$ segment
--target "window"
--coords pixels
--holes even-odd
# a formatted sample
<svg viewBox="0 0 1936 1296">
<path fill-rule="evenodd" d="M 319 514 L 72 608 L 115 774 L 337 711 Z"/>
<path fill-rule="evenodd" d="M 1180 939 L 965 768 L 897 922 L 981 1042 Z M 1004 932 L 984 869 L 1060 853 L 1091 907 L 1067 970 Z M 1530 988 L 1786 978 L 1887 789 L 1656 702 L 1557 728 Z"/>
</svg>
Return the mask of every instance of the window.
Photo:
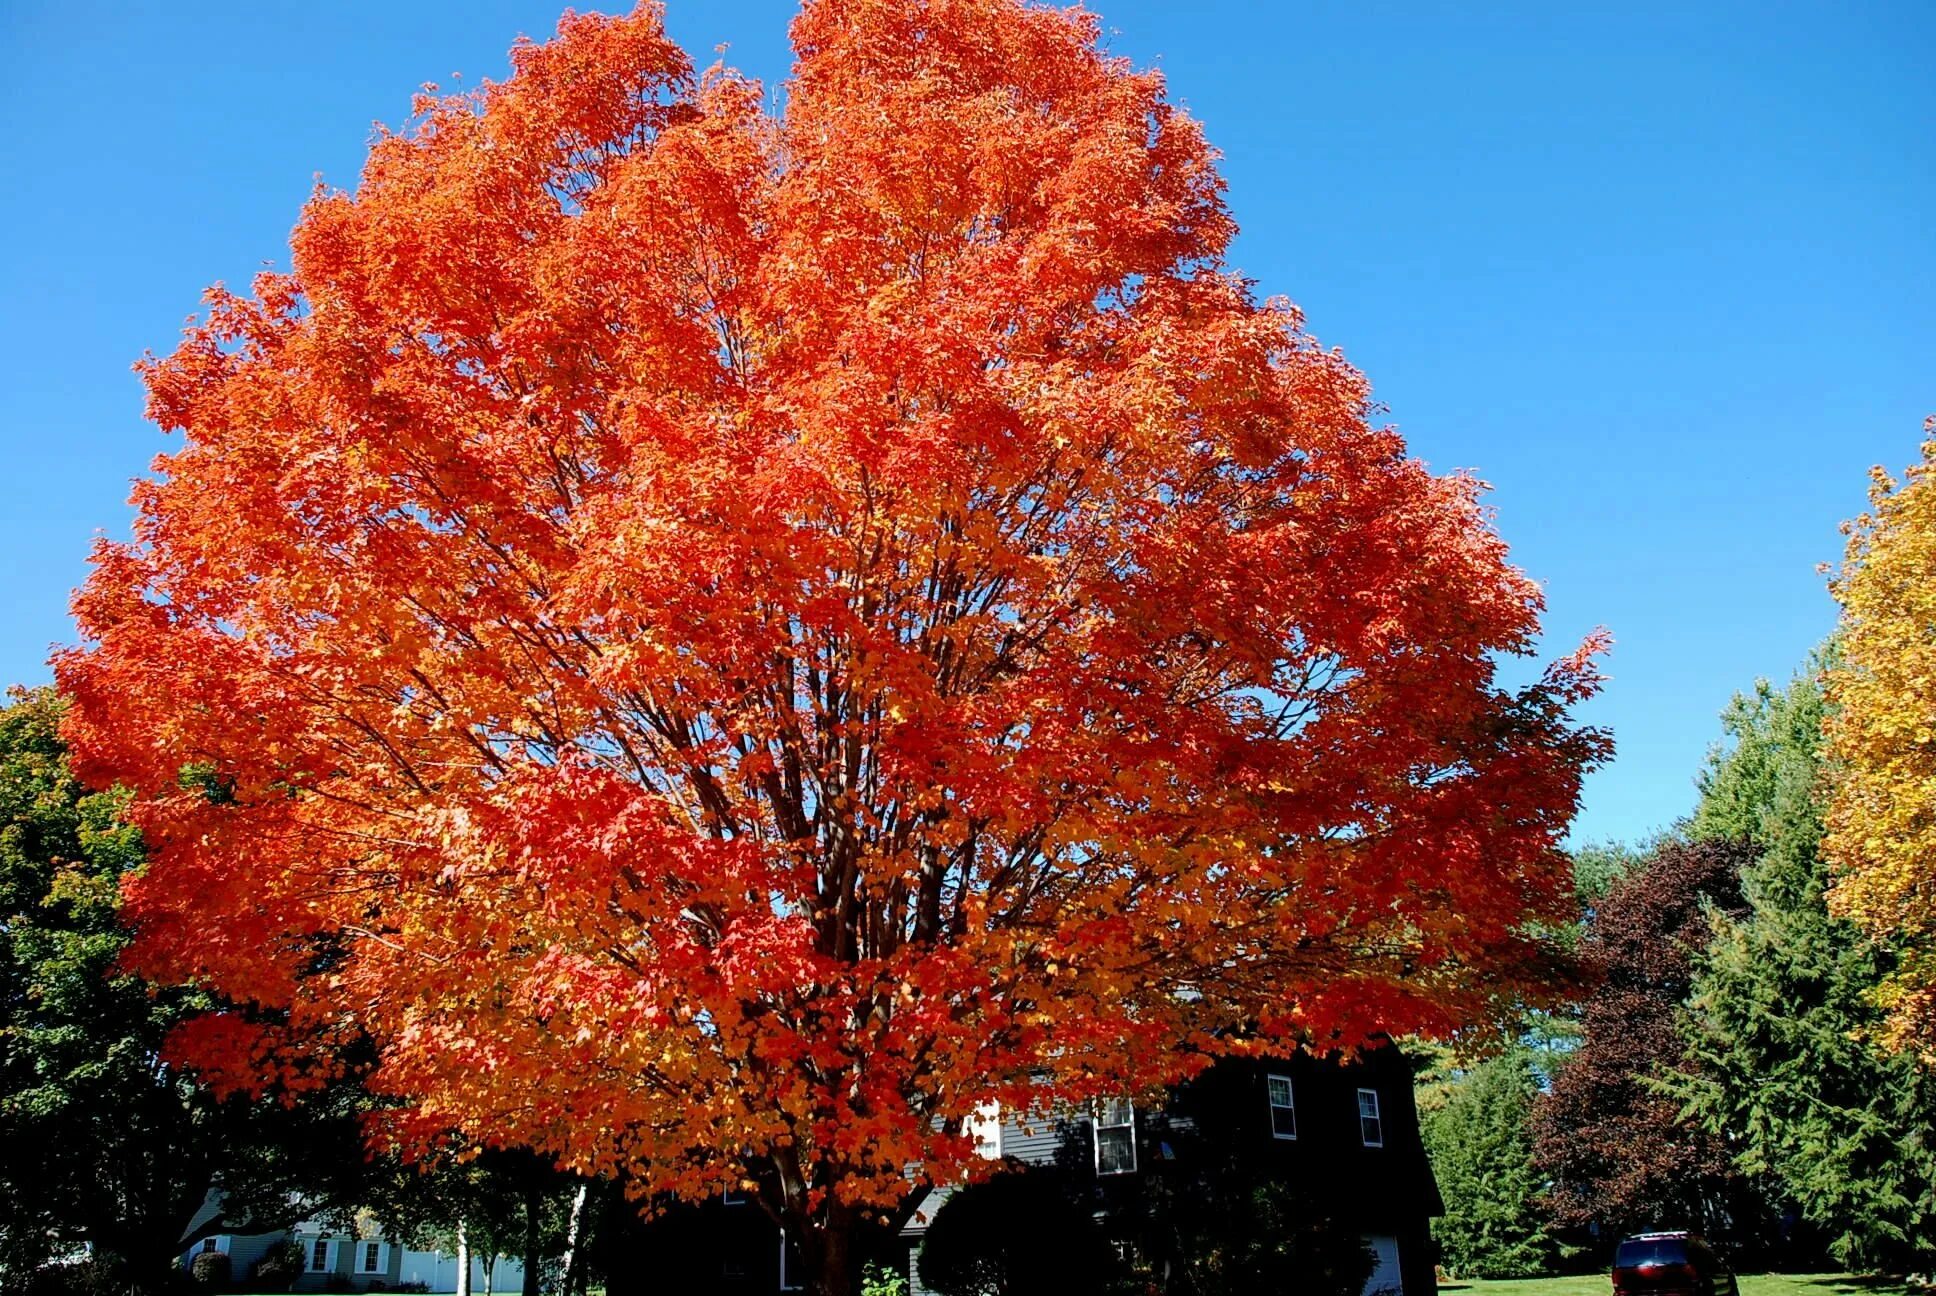
<svg viewBox="0 0 1936 1296">
<path fill-rule="evenodd" d="M 974 1140 L 976 1155 L 985 1159 L 1000 1160 L 1002 1155 L 1002 1135 L 999 1103 L 990 1101 L 977 1106 L 967 1123 L 967 1131 Z"/>
<path fill-rule="evenodd" d="M 1267 1081 L 1269 1107 L 1273 1137 L 1280 1139 L 1294 1139 L 1298 1136 L 1291 1078 L 1287 1076 L 1269 1074 Z"/>
<path fill-rule="evenodd" d="M 1378 1095 L 1373 1089 L 1358 1089 L 1357 1096 L 1362 1142 L 1367 1147 L 1383 1147 L 1382 1124 Z"/>
<path fill-rule="evenodd" d="M 309 1272 L 327 1272 L 332 1268 L 333 1244 L 326 1238 L 319 1235 L 312 1240 L 308 1252 L 307 1268 Z"/>
<path fill-rule="evenodd" d="M 182 1252 L 182 1264 L 187 1265 L 194 1265 L 197 1255 L 228 1255 L 228 1234 L 212 1234 L 206 1238 L 198 1238 L 188 1250 Z"/>
<path fill-rule="evenodd" d="M 387 1267 L 386 1244 L 375 1241 L 366 1241 L 361 1244 L 358 1253 L 358 1272 L 366 1274 L 382 1273 Z"/>
<path fill-rule="evenodd" d="M 726 1206 L 739 1206 L 747 1204 L 748 1198 L 742 1190 L 731 1188 L 722 1190 L 722 1204 Z"/>
<path fill-rule="evenodd" d="M 1134 1110 L 1128 1098 L 1104 1099 L 1098 1104 L 1094 1116 L 1096 1148 L 1096 1170 L 1099 1175 L 1133 1173 L 1136 1169 Z"/>
</svg>

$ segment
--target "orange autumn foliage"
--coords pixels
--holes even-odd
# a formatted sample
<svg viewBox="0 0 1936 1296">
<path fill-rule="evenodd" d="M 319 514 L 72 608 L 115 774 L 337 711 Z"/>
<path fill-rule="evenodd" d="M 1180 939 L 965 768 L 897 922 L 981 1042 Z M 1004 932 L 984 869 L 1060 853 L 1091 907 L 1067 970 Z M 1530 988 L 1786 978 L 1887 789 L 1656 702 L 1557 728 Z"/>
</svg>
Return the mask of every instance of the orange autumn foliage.
<svg viewBox="0 0 1936 1296">
<path fill-rule="evenodd" d="M 519 45 L 509 81 L 420 103 L 413 128 L 377 139 L 356 193 L 318 192 L 292 235 L 293 272 L 260 276 L 248 298 L 216 290 L 175 354 L 145 365 L 152 418 L 185 438 L 138 488 L 133 542 L 102 545 L 75 608 L 87 643 L 58 662 L 86 775 L 133 786 L 154 864 L 129 890 L 143 969 L 217 989 L 288 1040 L 366 1037 L 381 1060 L 367 1083 L 407 1100 L 416 1127 L 541 1148 L 570 1166 L 693 1197 L 750 1181 L 831 1273 L 854 1215 L 974 1164 L 962 1121 L 979 1105 L 1154 1087 L 1235 1049 L 1455 1028 L 1538 988 L 1542 923 L 1571 913 L 1570 873 L 1557 847 L 1603 739 L 1567 714 L 1594 689 L 1597 637 L 1519 691 L 1496 683 L 1495 661 L 1532 651 L 1541 599 L 1490 527 L 1472 479 L 1431 475 L 1374 416 L 1365 379 L 1222 263 L 1233 227 L 1201 128 L 1165 101 L 1160 78 L 1099 51 L 1094 17 L 1002 0 L 810 0 L 792 28 L 798 62 L 777 116 L 758 86 L 722 69 L 696 75 L 648 5 L 624 19 L 568 15 L 551 43 Z M 257 1074 L 283 1052 L 238 1035 L 235 1018 L 201 1031 L 211 1067 Z"/>
</svg>

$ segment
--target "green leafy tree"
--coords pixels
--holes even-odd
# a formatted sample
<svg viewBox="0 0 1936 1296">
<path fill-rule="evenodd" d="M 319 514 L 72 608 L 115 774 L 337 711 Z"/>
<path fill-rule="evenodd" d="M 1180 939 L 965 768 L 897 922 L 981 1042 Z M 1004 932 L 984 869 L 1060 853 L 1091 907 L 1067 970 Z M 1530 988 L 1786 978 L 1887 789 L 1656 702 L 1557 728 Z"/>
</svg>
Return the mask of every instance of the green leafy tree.
<svg viewBox="0 0 1936 1296">
<path fill-rule="evenodd" d="M 182 994 L 150 995 L 143 985 L 112 972 L 125 939 L 116 921 L 119 879 L 143 862 L 140 835 L 121 820 L 119 795 L 87 792 L 72 776 L 57 732 L 62 706 L 49 691 L 13 692 L 0 718 L 0 1148 L 0 1255 L 7 1286 L 48 1259 L 86 1247 L 120 1280 L 137 1288 L 162 1285 L 177 1241 L 204 1200 L 215 1166 L 207 1155 L 216 1115 L 189 1080 L 159 1060 L 161 1042 L 183 1008 Z"/>
<path fill-rule="evenodd" d="M 291 1194 L 317 1186 L 319 1173 L 361 1166 L 353 1129 L 317 1103 L 301 1110 L 217 1099 L 164 1058 L 164 1042 L 179 1020 L 208 1001 L 189 990 L 154 990 L 116 966 L 127 939 L 117 920 L 121 879 L 144 865 L 141 835 L 122 818 L 122 794 L 87 790 L 75 780 L 58 734 L 63 705 L 51 690 L 15 690 L 0 711 L 0 1288 L 11 1289 L 47 1260 L 89 1252 L 104 1281 L 124 1291 L 156 1291 L 179 1283 L 178 1256 L 195 1237 L 188 1230 L 218 1182 L 228 1194 L 231 1218 L 247 1216 L 268 1228 L 289 1214 Z"/>
<path fill-rule="evenodd" d="M 1688 828 L 1694 837 L 1750 841 L 1760 854 L 1743 876 L 1748 909 L 1739 918 L 1716 913 L 1712 943 L 1696 960 L 1688 1035 L 1695 1067 L 1674 1076 L 1677 1092 L 1695 1118 L 1739 1147 L 1738 1164 L 1751 1174 L 1772 1176 L 1808 1223 L 1820 1230 L 1836 1263 L 1852 1268 L 1927 1269 L 1936 1257 L 1936 1077 L 1874 1043 L 1883 1021 L 1872 996 L 1890 968 L 1889 952 L 1828 912 L 1819 783 L 1824 705 L 1818 660 L 1780 692 L 1764 682 L 1731 703 L 1722 720 L 1731 745 L 1716 749 L 1701 780 L 1702 798 Z"/>
<path fill-rule="evenodd" d="M 574 1246 L 572 1217 L 585 1181 L 524 1150 L 491 1148 L 463 1158 L 450 1156 L 414 1162 L 388 1155 L 372 1161 L 362 1202 L 388 1237 L 416 1246 L 476 1256 L 488 1276 L 497 1257 L 516 1257 L 523 1267 L 525 1295 L 534 1296 L 544 1274 Z M 565 1286 L 567 1275 L 553 1272 L 550 1288 Z M 583 1274 L 568 1277 L 575 1288 Z"/>
<path fill-rule="evenodd" d="M 1445 1205 L 1445 1214 L 1433 1225 L 1445 1268 L 1463 1278 L 1510 1278 L 1535 1276 L 1552 1271 L 1557 1252 L 1539 1202 L 1545 1179 L 1534 1167 L 1528 1121 L 1539 1085 L 1530 1049 L 1522 1047 L 1478 1063 L 1452 1082 L 1441 1105 L 1425 1115 L 1421 1128 Z"/>
</svg>

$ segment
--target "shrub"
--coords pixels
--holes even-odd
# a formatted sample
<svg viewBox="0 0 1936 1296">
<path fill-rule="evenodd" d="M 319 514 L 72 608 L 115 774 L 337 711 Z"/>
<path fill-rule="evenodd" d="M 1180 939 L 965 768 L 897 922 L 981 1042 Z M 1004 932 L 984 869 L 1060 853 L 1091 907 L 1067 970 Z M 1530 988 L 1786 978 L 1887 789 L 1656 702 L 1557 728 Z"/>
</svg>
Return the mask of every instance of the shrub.
<svg viewBox="0 0 1936 1296">
<path fill-rule="evenodd" d="M 865 1267 L 860 1288 L 860 1296 L 907 1296 L 907 1284 L 905 1278 L 896 1270 L 870 1261 Z"/>
<path fill-rule="evenodd" d="M 1121 1267 L 1120 1258 L 1090 1212 L 1076 1203 L 1053 1172 L 1017 1168 L 955 1192 L 940 1209 L 928 1229 L 920 1254 L 919 1271 L 922 1284 L 942 1296 L 991 1296 L 996 1292 L 1028 1296 L 1104 1296 Z"/>
<path fill-rule="evenodd" d="M 232 1274 L 231 1258 L 227 1254 L 217 1251 L 203 1251 L 194 1255 L 190 1267 L 190 1273 L 197 1286 L 207 1290 L 229 1286 Z"/>
<path fill-rule="evenodd" d="M 250 1286 L 260 1292 L 287 1291 L 302 1271 L 304 1259 L 301 1246 L 293 1240 L 286 1240 L 275 1245 L 254 1263 L 249 1273 Z"/>
<path fill-rule="evenodd" d="M 1171 1199 L 1166 1212 L 1158 1212 L 1175 1234 L 1179 1256 L 1190 1275 L 1180 1286 L 1182 1291 L 1220 1296 L 1266 1296 L 1293 1291 L 1305 1296 L 1353 1296 L 1364 1291 L 1377 1260 L 1356 1227 L 1334 1216 L 1321 1191 L 1302 1185 L 1265 1181 L 1239 1191 L 1208 1193 L 1190 1204 Z"/>
</svg>

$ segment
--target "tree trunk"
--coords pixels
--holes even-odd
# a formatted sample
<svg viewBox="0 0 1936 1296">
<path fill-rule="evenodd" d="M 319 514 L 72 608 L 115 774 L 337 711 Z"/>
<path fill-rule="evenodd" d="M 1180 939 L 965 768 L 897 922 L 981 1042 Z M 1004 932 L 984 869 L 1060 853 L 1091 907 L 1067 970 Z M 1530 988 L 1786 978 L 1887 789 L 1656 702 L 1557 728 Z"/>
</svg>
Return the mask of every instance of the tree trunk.
<svg viewBox="0 0 1936 1296">
<path fill-rule="evenodd" d="M 581 1238 L 589 1187 L 589 1182 L 581 1182 L 575 1195 L 569 1217 L 561 1266 L 560 1287 L 561 1296 L 578 1296 L 583 1265 Z"/>
<path fill-rule="evenodd" d="M 460 1220 L 457 1227 L 457 1284 L 455 1296 L 471 1296 L 471 1257 L 464 1223 Z"/>
<path fill-rule="evenodd" d="M 538 1218 L 539 1208 L 539 1190 L 535 1183 L 527 1184 L 525 1199 L 525 1237 L 522 1285 L 522 1296 L 538 1296 L 539 1234 Z"/>
<path fill-rule="evenodd" d="M 494 1296 L 494 1270 L 498 1257 L 495 1252 L 488 1252 L 482 1257 L 484 1277 L 484 1296 Z"/>
<path fill-rule="evenodd" d="M 810 1288 L 815 1296 L 852 1296 L 857 1289 L 856 1258 L 853 1245 L 859 1220 L 853 1209 L 836 1201 L 825 1206 L 817 1219 L 806 1221 L 797 1236 L 803 1258 L 812 1269 Z"/>
</svg>

